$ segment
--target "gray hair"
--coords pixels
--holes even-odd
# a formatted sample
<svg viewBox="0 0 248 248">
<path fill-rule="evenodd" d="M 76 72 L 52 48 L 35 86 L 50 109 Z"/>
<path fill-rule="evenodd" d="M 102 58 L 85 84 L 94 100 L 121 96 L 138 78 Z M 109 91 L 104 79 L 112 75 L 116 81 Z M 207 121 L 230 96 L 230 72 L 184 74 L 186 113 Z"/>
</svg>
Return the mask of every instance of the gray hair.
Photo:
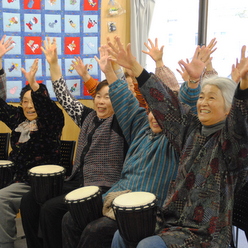
<svg viewBox="0 0 248 248">
<path fill-rule="evenodd" d="M 204 88 L 204 86 L 209 85 L 213 85 L 219 88 L 221 92 L 224 99 L 225 105 L 225 110 L 230 110 L 232 103 L 235 91 L 235 90 L 237 87 L 237 85 L 233 80 L 226 77 L 222 77 L 214 76 L 213 77 L 207 78 L 203 80 L 201 84 L 201 88 Z"/>
</svg>

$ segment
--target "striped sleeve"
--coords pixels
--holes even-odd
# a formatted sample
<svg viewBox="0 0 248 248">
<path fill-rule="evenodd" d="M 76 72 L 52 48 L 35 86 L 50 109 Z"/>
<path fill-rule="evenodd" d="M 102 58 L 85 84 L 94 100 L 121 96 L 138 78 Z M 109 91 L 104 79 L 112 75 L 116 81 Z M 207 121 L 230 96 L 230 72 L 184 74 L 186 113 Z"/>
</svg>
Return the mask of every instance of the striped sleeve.
<svg viewBox="0 0 248 248">
<path fill-rule="evenodd" d="M 189 88 L 187 82 L 184 82 L 181 86 L 179 92 L 179 96 L 178 96 L 180 101 L 184 103 L 189 105 L 190 106 L 192 111 L 196 114 L 197 113 L 196 104 L 198 97 L 200 93 L 201 88 L 199 84 L 196 89 Z"/>
<path fill-rule="evenodd" d="M 119 124 L 121 127 L 124 135 L 128 144 L 130 145 L 132 141 L 140 130 L 142 126 L 144 126 L 146 122 L 147 124 L 147 120 L 146 109 L 139 107 L 139 104 L 137 100 L 128 88 L 128 87 L 125 81 L 118 79 L 117 81 L 110 85 L 110 90 L 109 92 L 113 108 Z"/>
</svg>

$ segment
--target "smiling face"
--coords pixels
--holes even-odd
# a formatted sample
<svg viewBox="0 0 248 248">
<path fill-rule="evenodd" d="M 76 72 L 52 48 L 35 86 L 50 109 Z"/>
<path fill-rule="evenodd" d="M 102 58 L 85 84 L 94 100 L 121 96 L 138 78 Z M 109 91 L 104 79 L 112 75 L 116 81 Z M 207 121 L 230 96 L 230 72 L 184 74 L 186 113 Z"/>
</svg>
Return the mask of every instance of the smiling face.
<svg viewBox="0 0 248 248">
<path fill-rule="evenodd" d="M 23 96 L 21 103 L 21 105 L 23 109 L 24 114 L 27 119 L 31 121 L 35 119 L 37 119 L 38 116 L 34 107 L 34 106 L 31 96 L 31 90 L 30 90 L 26 92 Z"/>
<path fill-rule="evenodd" d="M 152 112 L 150 111 L 148 115 L 148 118 L 150 127 L 154 133 L 158 133 L 162 132 L 162 130 L 155 118 Z"/>
<path fill-rule="evenodd" d="M 222 94 L 220 89 L 217 86 L 208 84 L 203 87 L 198 99 L 197 104 L 197 109 L 198 117 L 199 119 L 202 124 L 207 126 L 215 124 L 226 119 L 226 117 L 229 111 L 226 110 L 225 106 L 225 102 Z"/>
<path fill-rule="evenodd" d="M 96 94 L 95 98 L 94 99 L 94 104 L 97 115 L 100 119 L 105 119 L 109 117 L 114 114 L 114 112 L 111 101 L 110 102 L 109 91 L 109 86 L 103 86 Z"/>
</svg>

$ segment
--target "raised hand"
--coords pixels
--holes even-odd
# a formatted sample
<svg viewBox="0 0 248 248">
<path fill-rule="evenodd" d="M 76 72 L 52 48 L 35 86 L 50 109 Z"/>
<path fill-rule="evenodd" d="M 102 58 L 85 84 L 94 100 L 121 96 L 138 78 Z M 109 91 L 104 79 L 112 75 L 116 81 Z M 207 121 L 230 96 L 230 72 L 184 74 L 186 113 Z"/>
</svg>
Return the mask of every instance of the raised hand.
<svg viewBox="0 0 248 248">
<path fill-rule="evenodd" d="M 148 55 L 156 62 L 156 66 L 163 66 L 163 51 L 164 47 L 163 45 L 160 49 L 158 46 L 158 40 L 159 39 L 155 38 L 155 44 L 150 40 L 152 39 L 148 39 L 149 44 L 150 43 L 150 47 L 148 43 L 145 42 L 144 45 L 147 47 L 148 51 L 146 51 L 142 50 L 142 52 Z"/>
<path fill-rule="evenodd" d="M 189 79 L 189 77 L 188 73 L 184 67 L 180 64 L 179 65 L 181 69 L 180 71 L 180 69 L 176 69 L 176 70 L 181 76 L 182 78 L 186 83 Z M 189 61 L 190 60 L 186 59 L 186 63 L 189 63 Z"/>
<path fill-rule="evenodd" d="M 88 64 L 85 65 L 83 61 L 80 57 L 75 57 L 73 61 L 72 60 L 72 65 L 73 67 L 77 72 L 83 79 L 84 81 L 88 81 L 90 78 L 91 77 L 88 72 Z"/>
<path fill-rule="evenodd" d="M 124 68 L 132 70 L 135 77 L 139 76 L 143 69 L 141 65 L 137 62 L 131 51 L 131 45 L 130 43 L 128 44 L 126 49 L 124 49 L 124 47 L 120 40 L 120 38 L 116 36 L 114 39 L 115 39 L 117 45 L 115 47 L 113 43 L 109 41 L 108 44 L 110 48 L 108 48 L 108 51 L 111 56 L 109 59 L 119 64 L 119 65 L 124 67 Z"/>
<path fill-rule="evenodd" d="M 245 57 L 246 50 L 246 46 L 244 46 L 246 45 L 242 46 L 241 53 L 241 57 L 240 62 L 238 66 L 238 70 L 240 71 L 240 77 L 241 79 L 240 88 L 243 89 L 243 90 L 248 88 L 248 57 Z"/>
<path fill-rule="evenodd" d="M 184 67 L 188 73 L 191 80 L 195 80 L 195 81 L 199 80 L 200 77 L 206 65 L 212 58 L 210 57 L 211 51 L 211 50 L 206 47 L 204 47 L 204 50 L 198 46 L 197 47 L 191 62 L 189 63 L 187 63 L 182 60 L 181 59 L 178 63 Z"/>
<path fill-rule="evenodd" d="M 5 42 L 6 35 L 5 35 L 1 38 L 0 43 L 0 58 L 2 58 L 6 53 L 12 49 L 13 49 L 14 45 L 13 47 L 14 40 L 13 42 L 12 37 L 9 37 Z"/>
<path fill-rule="evenodd" d="M 41 48 L 41 49 L 45 56 L 47 61 L 50 65 L 58 63 L 57 49 L 56 38 L 53 38 L 52 42 L 51 40 L 48 36 L 47 40 L 44 40 L 43 43 L 44 44 Z"/>
<path fill-rule="evenodd" d="M 111 63 L 110 57 L 108 51 L 108 46 L 106 45 L 102 45 L 99 49 L 100 57 L 99 59 L 96 55 L 95 58 L 98 63 L 100 68 L 105 75 L 108 82 L 110 84 L 117 80 L 117 77 L 112 66 L 112 61 Z"/>
<path fill-rule="evenodd" d="M 28 72 L 23 68 L 21 68 L 21 70 L 24 75 L 26 79 L 29 83 L 33 91 L 35 91 L 39 89 L 39 85 L 36 80 L 35 76 L 38 69 L 38 65 L 39 59 L 37 59 L 39 58 L 35 59 L 31 67 L 30 66 L 30 71 Z"/>
</svg>

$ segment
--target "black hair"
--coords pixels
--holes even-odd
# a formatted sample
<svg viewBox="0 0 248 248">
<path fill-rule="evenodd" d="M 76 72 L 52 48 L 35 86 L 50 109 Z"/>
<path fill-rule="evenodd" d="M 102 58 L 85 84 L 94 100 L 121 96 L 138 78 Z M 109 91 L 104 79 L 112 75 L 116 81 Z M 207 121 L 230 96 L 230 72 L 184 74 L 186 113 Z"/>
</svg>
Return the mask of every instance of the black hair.
<svg viewBox="0 0 248 248">
<path fill-rule="evenodd" d="M 108 82 L 106 81 L 108 80 L 104 80 L 102 81 L 97 85 L 95 93 L 97 94 L 104 86 L 109 86 Z"/>
<path fill-rule="evenodd" d="M 29 84 L 24 87 L 22 89 L 20 93 L 20 101 L 22 102 L 24 95 L 27 91 L 32 90 Z"/>
</svg>

